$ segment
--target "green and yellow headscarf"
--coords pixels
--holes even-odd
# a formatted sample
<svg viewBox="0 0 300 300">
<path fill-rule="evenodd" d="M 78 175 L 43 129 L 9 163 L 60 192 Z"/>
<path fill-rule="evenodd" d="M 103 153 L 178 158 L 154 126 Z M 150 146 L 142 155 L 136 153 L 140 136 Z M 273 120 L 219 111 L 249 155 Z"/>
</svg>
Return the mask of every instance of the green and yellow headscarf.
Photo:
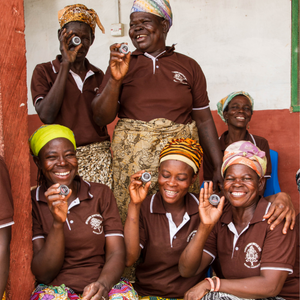
<svg viewBox="0 0 300 300">
<path fill-rule="evenodd" d="M 39 153 L 42 148 L 50 141 L 57 138 L 65 138 L 69 140 L 74 146 L 75 151 L 76 149 L 76 143 L 73 131 L 66 127 L 61 125 L 51 124 L 53 125 L 44 125 L 42 126 L 33 133 L 29 139 L 29 142 L 31 150 L 34 156 L 38 156 Z"/>
</svg>

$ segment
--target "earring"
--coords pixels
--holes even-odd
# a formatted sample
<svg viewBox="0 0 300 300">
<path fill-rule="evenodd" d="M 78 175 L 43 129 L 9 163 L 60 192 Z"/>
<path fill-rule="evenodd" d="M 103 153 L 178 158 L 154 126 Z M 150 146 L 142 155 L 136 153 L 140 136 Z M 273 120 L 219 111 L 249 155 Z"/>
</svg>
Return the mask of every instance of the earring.
<svg viewBox="0 0 300 300">
<path fill-rule="evenodd" d="M 249 130 L 250 129 L 250 125 L 248 123 L 247 129 Z"/>
</svg>

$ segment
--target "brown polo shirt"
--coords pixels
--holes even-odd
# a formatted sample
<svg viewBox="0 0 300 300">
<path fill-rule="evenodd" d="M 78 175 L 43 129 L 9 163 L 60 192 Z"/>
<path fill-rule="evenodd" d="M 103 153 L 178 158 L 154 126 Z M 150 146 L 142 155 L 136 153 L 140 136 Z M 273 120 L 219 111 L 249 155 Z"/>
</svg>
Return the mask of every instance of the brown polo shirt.
<svg viewBox="0 0 300 300">
<path fill-rule="evenodd" d="M 53 285 L 59 285 L 64 284 L 78 293 L 82 293 L 84 287 L 98 279 L 105 262 L 105 238 L 111 236 L 123 236 L 123 229 L 115 199 L 111 190 L 105 185 L 97 183 L 87 183 L 77 176 L 76 180 L 80 180 L 80 188 L 78 192 L 78 198 L 71 203 L 69 207 L 67 219 L 64 225 L 65 245 L 65 256 L 63 265 L 58 275 L 50 284 Z M 45 190 L 45 186 L 41 186 L 31 192 L 33 209 L 32 213 L 33 219 L 33 240 L 40 238 L 46 239 L 53 222 L 53 218 L 44 195 Z"/>
<path fill-rule="evenodd" d="M 82 87 L 82 92 L 78 87 L 70 71 L 66 84 L 63 102 L 59 112 L 53 124 L 58 124 L 63 125 L 69 128 L 74 132 L 77 146 L 81 146 L 97 142 L 108 141 L 110 140 L 106 126 L 100 127 L 94 122 L 92 113 L 91 104 L 92 101 L 96 95 L 104 75 L 102 71 L 94 66 L 86 59 L 86 66 L 89 71 L 88 76 L 85 80 Z M 32 98 L 34 104 L 38 101 L 43 101 L 43 98 L 47 95 L 54 83 L 58 75 L 60 68 L 61 57 L 59 54 L 54 61 L 40 64 L 36 66 L 32 76 L 31 87 Z"/>
<path fill-rule="evenodd" d="M 0 213 L 0 229 L 14 224 L 13 217 L 14 212 L 13 207 L 13 201 L 11 191 L 11 186 L 9 174 L 3 158 L 0 155 L 0 202 L 1 206 Z"/>
<path fill-rule="evenodd" d="M 246 134 L 244 138 L 245 141 L 249 141 L 251 142 L 258 147 L 258 148 L 266 153 L 267 163 L 267 168 L 266 173 L 264 177 L 267 179 L 271 177 L 272 166 L 271 163 L 270 154 L 270 150 L 268 142 L 265 138 L 259 136 L 253 135 L 246 131 Z M 212 180 L 213 178 L 213 164 L 209 156 L 204 155 L 203 164 L 204 180 Z M 225 149 L 230 145 L 225 143 L 228 132 L 229 131 L 225 131 L 219 138 L 221 149 L 224 156 Z"/>
<path fill-rule="evenodd" d="M 178 264 L 180 256 L 182 252 L 195 234 L 198 228 L 200 220 L 198 212 L 198 196 L 188 193 L 185 197 L 186 214 L 184 215 L 182 223 L 177 227 L 172 221 L 171 214 L 166 212 L 160 192 L 147 197 L 141 205 L 140 218 L 140 241 L 142 262 L 136 267 L 136 280 L 134 287 L 140 296 L 155 296 L 171 298 L 183 298 L 184 293 L 200 281 L 205 277 L 205 273 L 189 278 L 184 278 L 180 276 L 178 269 Z"/>
<path fill-rule="evenodd" d="M 206 79 L 198 63 L 189 57 L 174 51 L 174 46 L 167 47 L 165 51 L 155 57 L 137 50 L 132 53 L 129 69 L 123 81 L 120 93 L 119 102 L 120 105 L 118 114 L 119 118 L 126 118 L 148 122 L 153 119 L 160 118 L 165 118 L 180 124 L 186 124 L 192 121 L 191 114 L 193 109 L 202 109 L 210 107 L 206 87 Z M 101 86 L 99 92 L 103 90 L 110 77 L 110 69 L 108 68 Z"/>
<path fill-rule="evenodd" d="M 295 231 L 288 230 L 286 235 L 282 234 L 282 230 L 284 223 L 279 224 L 274 230 L 270 230 L 270 225 L 263 218 L 264 214 L 269 210 L 270 203 L 263 198 L 261 198 L 257 205 L 254 215 L 248 226 L 238 235 L 233 222 L 231 206 L 226 207 L 220 219 L 211 233 L 205 245 L 204 250 L 214 258 L 218 256 L 224 278 L 229 279 L 235 279 L 259 276 L 261 270 L 280 270 L 292 273 L 296 254 L 296 235 Z M 296 299 L 290 298 L 285 294 L 281 293 L 278 295 L 286 299 Z M 290 286 L 291 290 L 298 291 L 298 286 Z"/>
</svg>

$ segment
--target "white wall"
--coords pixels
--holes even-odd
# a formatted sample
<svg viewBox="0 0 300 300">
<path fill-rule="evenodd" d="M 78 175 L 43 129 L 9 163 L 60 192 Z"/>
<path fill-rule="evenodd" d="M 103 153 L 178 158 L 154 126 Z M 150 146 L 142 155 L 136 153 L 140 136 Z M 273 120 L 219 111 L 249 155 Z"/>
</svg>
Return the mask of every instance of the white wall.
<svg viewBox="0 0 300 300">
<path fill-rule="evenodd" d="M 291 0 L 170 0 L 173 12 L 174 24 L 171 28 L 167 40 L 167 45 L 177 43 L 176 50 L 193 58 L 200 64 L 207 78 L 211 109 L 215 111 L 217 102 L 232 91 L 243 90 L 247 91 L 254 97 L 256 110 L 277 109 L 288 109 L 290 104 L 291 8 Z M 72 0 L 24 0 L 25 12 L 25 31 L 27 54 L 27 70 L 29 114 L 34 114 L 35 110 L 32 104 L 30 89 L 31 75 L 36 64 L 52 60 L 59 52 L 57 33 L 59 26 L 57 18 L 57 12 L 66 5 L 78 3 Z M 111 37 L 110 32 L 110 24 L 117 22 L 117 0 L 104 1 L 80 0 L 79 2 L 96 10 L 106 30 L 105 36 L 97 27 L 95 40 L 87 57 L 95 65 L 105 71 L 107 67 L 109 58 L 109 46 L 116 42 L 124 41 L 129 43 L 131 50 L 134 50 L 127 33 L 128 29 L 129 15 L 133 0 L 120 0 L 121 22 L 125 24 L 125 37 Z"/>
</svg>

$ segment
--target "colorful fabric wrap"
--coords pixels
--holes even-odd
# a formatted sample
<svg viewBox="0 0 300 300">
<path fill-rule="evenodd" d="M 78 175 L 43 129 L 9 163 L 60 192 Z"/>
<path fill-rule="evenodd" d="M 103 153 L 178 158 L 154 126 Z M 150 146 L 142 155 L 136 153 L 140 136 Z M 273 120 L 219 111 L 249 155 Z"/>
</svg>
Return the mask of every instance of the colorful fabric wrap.
<svg viewBox="0 0 300 300">
<path fill-rule="evenodd" d="M 231 294 L 220 292 L 209 292 L 202 297 L 201 300 L 256 300 L 252 298 L 251 299 L 247 298 L 242 298 L 235 296 Z M 267 298 L 261 298 L 258 300 L 286 300 L 280 297 L 269 297 Z"/>
<path fill-rule="evenodd" d="M 167 298 L 155 296 L 139 296 L 139 300 L 182 300 L 179 298 Z"/>
<path fill-rule="evenodd" d="M 99 18 L 96 12 L 92 9 L 88 9 L 85 5 L 79 4 L 73 4 L 75 5 L 70 5 L 65 7 L 58 12 L 58 19 L 60 26 L 60 28 L 64 27 L 67 23 L 76 21 L 85 23 L 91 27 L 93 34 L 95 34 L 95 31 L 96 23 L 100 29 L 103 33 L 105 33 L 105 29 L 101 23 Z"/>
<path fill-rule="evenodd" d="M 131 13 L 138 12 L 145 12 L 150 13 L 163 18 L 169 21 L 170 27 L 172 26 L 172 12 L 170 4 L 168 0 L 135 0 L 132 7 L 131 12 Z"/>
<path fill-rule="evenodd" d="M 265 175 L 266 169 L 267 160 L 264 151 L 262 151 L 252 143 L 248 141 L 238 141 L 228 146 L 225 150 L 223 159 L 223 163 L 221 169 L 221 173 L 223 177 L 225 172 L 229 166 L 236 164 L 242 164 L 247 166 L 254 170 L 258 175 L 259 177 L 263 177 Z"/>
<path fill-rule="evenodd" d="M 239 95 L 242 95 L 248 98 L 250 102 L 252 107 L 252 112 L 254 108 L 254 101 L 252 97 L 246 92 L 242 91 L 237 91 L 239 92 L 234 92 L 225 97 L 217 103 L 217 110 L 219 115 L 224 122 L 226 122 L 225 117 L 224 119 L 223 113 L 225 109 L 233 98 Z"/>
<path fill-rule="evenodd" d="M 195 174 L 197 174 L 201 166 L 202 161 L 203 157 L 203 152 L 200 144 L 196 141 L 189 138 L 182 138 L 180 139 L 174 139 L 166 144 L 162 150 L 159 159 L 160 163 L 167 160 L 178 160 L 184 162 L 193 168 Z"/>
<path fill-rule="evenodd" d="M 40 283 L 32 293 L 30 300 L 71 300 L 82 299 L 82 295 L 75 293 L 72 289 L 67 287 L 63 284 L 59 286 L 48 286 Z M 136 292 L 130 282 L 126 278 L 122 278 L 116 285 L 115 284 L 108 294 L 110 300 L 138 300 L 138 296 Z"/>
<path fill-rule="evenodd" d="M 42 148 L 50 141 L 57 138 L 65 138 L 69 140 L 74 146 L 75 151 L 76 149 L 76 143 L 73 131 L 66 127 L 61 125 L 53 124 L 51 125 L 43 125 L 33 133 L 29 139 L 29 142 L 31 150 L 34 156 L 38 156 L 39 153 Z"/>
</svg>

